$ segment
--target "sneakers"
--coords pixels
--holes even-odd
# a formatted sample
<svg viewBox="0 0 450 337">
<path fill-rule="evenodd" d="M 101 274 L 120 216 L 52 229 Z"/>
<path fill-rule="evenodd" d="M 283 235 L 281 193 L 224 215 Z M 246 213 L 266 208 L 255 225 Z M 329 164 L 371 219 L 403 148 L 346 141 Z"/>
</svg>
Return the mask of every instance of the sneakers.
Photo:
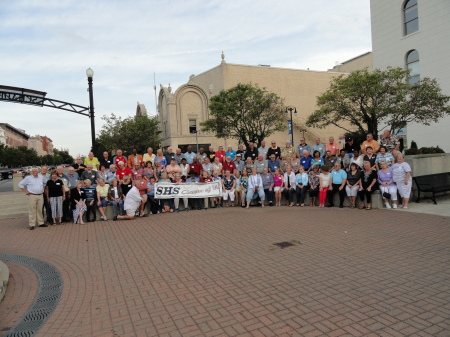
<svg viewBox="0 0 450 337">
<path fill-rule="evenodd" d="M 186 207 L 185 210 L 187 213 L 189 210 L 189 208 Z"/>
<path fill-rule="evenodd" d="M 395 209 L 397 209 L 397 204 L 393 204 L 392 208 Z"/>
<path fill-rule="evenodd" d="M 175 208 L 175 212 L 178 213 L 179 211 L 178 207 L 176 210 Z"/>
<path fill-rule="evenodd" d="M 392 208 L 389 203 L 385 203 L 385 205 L 387 209 L 391 209 Z M 395 203 L 394 206 L 396 206 Z"/>
</svg>

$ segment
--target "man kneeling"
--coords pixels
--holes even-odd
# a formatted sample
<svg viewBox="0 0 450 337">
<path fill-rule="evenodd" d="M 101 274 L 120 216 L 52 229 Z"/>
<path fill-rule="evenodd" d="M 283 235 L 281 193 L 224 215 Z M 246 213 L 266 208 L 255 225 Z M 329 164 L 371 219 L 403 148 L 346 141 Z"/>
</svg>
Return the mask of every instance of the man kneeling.
<svg viewBox="0 0 450 337">
<path fill-rule="evenodd" d="M 126 195 L 124 203 L 124 211 L 125 209 L 127 215 L 119 215 L 114 217 L 113 220 L 115 221 L 120 219 L 127 220 L 133 220 L 135 217 L 136 210 L 138 209 L 141 203 L 142 199 L 139 190 L 135 187 L 137 186 L 133 186 Z"/>
</svg>

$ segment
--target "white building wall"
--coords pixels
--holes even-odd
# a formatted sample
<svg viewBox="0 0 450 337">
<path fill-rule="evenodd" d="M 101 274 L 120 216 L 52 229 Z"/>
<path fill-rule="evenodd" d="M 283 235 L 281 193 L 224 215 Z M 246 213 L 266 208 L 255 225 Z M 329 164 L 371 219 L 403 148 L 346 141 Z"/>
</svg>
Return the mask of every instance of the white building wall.
<svg viewBox="0 0 450 337">
<path fill-rule="evenodd" d="M 427 77 L 436 78 L 444 94 L 450 95 L 450 0 L 418 0 L 418 6 L 419 30 L 404 37 L 403 32 L 403 8 L 404 0 L 371 0 L 372 45 L 373 49 L 373 69 L 385 69 L 389 66 L 394 67 L 405 67 L 405 58 L 408 51 L 415 49 L 419 52 L 421 78 Z M 450 115 L 427 127 L 413 123 L 408 125 L 407 130 L 408 147 L 412 139 L 416 141 L 419 147 L 428 146 L 439 146 L 450 153 Z"/>
</svg>

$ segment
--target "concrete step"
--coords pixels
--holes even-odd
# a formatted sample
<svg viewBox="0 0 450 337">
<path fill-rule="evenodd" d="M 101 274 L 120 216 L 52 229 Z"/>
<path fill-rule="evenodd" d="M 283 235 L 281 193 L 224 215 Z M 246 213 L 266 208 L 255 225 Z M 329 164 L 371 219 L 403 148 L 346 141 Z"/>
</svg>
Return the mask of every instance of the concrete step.
<svg viewBox="0 0 450 337">
<path fill-rule="evenodd" d="M 8 282 L 9 278 L 9 270 L 7 266 L 1 260 L 0 263 L 0 303 L 3 298 L 6 292 Z"/>
</svg>

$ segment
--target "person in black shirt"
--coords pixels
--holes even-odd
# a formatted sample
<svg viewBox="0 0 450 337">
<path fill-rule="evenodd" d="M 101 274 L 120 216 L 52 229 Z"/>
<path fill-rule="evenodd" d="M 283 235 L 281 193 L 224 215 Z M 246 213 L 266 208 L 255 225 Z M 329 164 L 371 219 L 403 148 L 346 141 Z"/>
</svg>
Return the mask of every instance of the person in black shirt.
<svg viewBox="0 0 450 337">
<path fill-rule="evenodd" d="M 252 142 L 249 143 L 249 148 L 245 153 L 245 160 L 247 160 L 247 158 L 251 158 L 253 162 L 255 161 L 258 156 L 258 152 L 257 148 L 254 147 L 254 143 Z"/>
<path fill-rule="evenodd" d="M 82 175 L 82 174 L 86 168 L 86 166 L 84 165 L 81 157 L 77 157 L 76 159 L 76 163 L 71 167 L 75 168 L 76 172 L 77 172 L 79 177 L 83 176 Z"/>
<path fill-rule="evenodd" d="M 355 151 L 361 151 L 361 148 L 359 144 L 354 142 L 354 139 L 350 137 L 348 139 L 347 137 L 347 142 L 345 144 L 344 149 L 346 150 L 347 154 L 347 156 L 352 157 L 353 157 L 354 150 Z"/>
<path fill-rule="evenodd" d="M 56 218 L 58 218 L 58 224 L 62 224 L 63 208 L 63 201 L 65 197 L 64 186 L 62 180 L 58 179 L 58 175 L 56 171 L 51 172 L 51 179 L 47 181 L 45 192 L 47 199 L 50 204 L 51 208 L 53 221 L 53 225 L 56 225 Z"/>
<path fill-rule="evenodd" d="M 215 158 L 215 152 L 213 147 L 211 145 L 209 148 L 209 151 L 206 151 L 206 155 L 208 159 L 209 157 L 210 163 L 213 163 Z M 201 164 L 203 164 L 202 162 Z"/>
<path fill-rule="evenodd" d="M 83 182 L 85 182 L 85 187 L 81 188 L 85 196 L 86 200 L 86 208 L 87 206 L 86 215 L 86 221 L 89 222 L 91 221 L 89 216 L 91 212 L 93 216 L 93 217 L 92 221 L 96 221 L 96 212 L 95 208 L 96 192 L 96 188 L 92 186 L 91 181 L 90 179 L 87 179 Z"/>
<path fill-rule="evenodd" d="M 99 162 L 101 166 L 102 165 L 105 166 L 106 169 L 109 169 L 111 164 L 113 164 L 113 160 L 110 156 L 109 158 L 109 154 L 106 150 L 104 153 L 103 151 L 103 158 L 101 158 Z"/>
</svg>

